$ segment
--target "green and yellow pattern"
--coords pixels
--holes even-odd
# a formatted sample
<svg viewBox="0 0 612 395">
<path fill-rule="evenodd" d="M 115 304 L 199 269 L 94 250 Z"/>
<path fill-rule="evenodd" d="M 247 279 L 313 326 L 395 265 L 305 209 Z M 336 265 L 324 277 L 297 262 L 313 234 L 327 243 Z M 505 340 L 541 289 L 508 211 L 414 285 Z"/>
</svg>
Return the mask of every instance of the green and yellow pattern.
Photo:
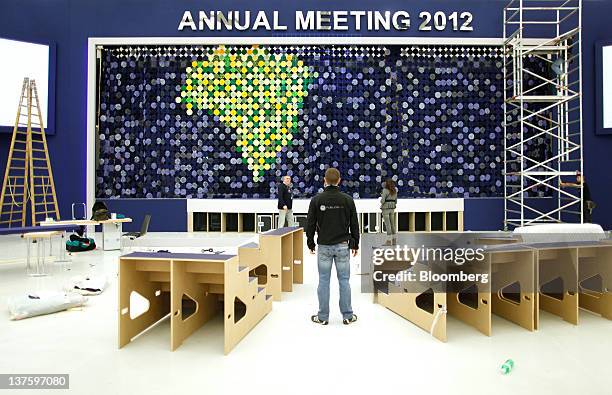
<svg viewBox="0 0 612 395">
<path fill-rule="evenodd" d="M 257 46 L 242 48 L 219 46 L 203 59 L 192 60 L 191 66 L 186 68 L 186 81 L 181 87 L 180 96 L 176 98 L 176 103 L 184 103 L 188 116 L 199 110 L 206 110 L 224 124 L 236 130 L 236 150 L 241 153 L 243 162 L 252 173 L 254 181 L 260 181 L 265 172 L 275 167 L 278 154 L 286 146 L 291 146 L 294 135 L 297 131 L 298 112 L 302 107 L 311 78 L 316 74 L 294 54 L 274 53 Z"/>
</svg>

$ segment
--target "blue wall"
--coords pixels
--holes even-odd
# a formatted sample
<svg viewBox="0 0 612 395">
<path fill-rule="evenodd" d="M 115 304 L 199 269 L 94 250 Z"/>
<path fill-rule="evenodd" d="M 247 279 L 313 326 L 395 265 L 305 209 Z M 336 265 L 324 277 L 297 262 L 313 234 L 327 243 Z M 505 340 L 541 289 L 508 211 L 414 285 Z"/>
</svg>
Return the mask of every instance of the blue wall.
<svg viewBox="0 0 612 395">
<path fill-rule="evenodd" d="M 29 41 L 54 41 L 57 45 L 56 135 L 48 138 L 62 216 L 69 217 L 71 203 L 85 201 L 87 37 L 132 36 L 199 36 L 198 32 L 178 32 L 177 27 L 184 10 L 248 9 L 279 10 L 289 28 L 285 34 L 292 33 L 292 19 L 295 9 L 325 9 L 348 10 L 365 9 L 406 10 L 412 13 L 412 25 L 408 36 L 502 37 L 502 11 L 505 1 L 447 0 L 443 1 L 423 0 L 404 1 L 392 0 L 377 3 L 340 0 L 291 2 L 253 1 L 123 0 L 87 1 L 57 0 L 3 0 L 0 4 L 0 36 Z M 605 198 L 612 190 L 612 176 L 610 172 L 612 145 L 612 137 L 595 135 L 594 42 L 600 40 L 612 40 L 612 25 L 608 22 L 612 11 L 612 1 L 601 1 L 584 1 L 583 17 L 584 137 L 585 172 L 598 207 L 594 214 L 594 221 L 600 223 L 606 228 L 612 228 L 612 200 Z M 184 230 L 186 226 L 185 202 L 178 200 L 140 200 L 136 202 L 110 202 L 111 210 L 131 214 L 138 211 L 133 228 L 139 228 L 138 216 L 150 211 L 154 216 L 150 230 Z M 474 31 L 470 33 L 434 32 L 417 32 L 416 17 L 421 10 L 434 11 L 471 11 L 474 16 Z M 503 202 L 499 199 L 467 200 L 465 219 L 466 228 L 473 230 L 488 230 L 501 228 L 503 219 Z M 0 174 L 3 174 L 11 135 L 0 134 Z M 385 32 L 362 32 L 362 34 L 385 36 Z M 274 35 L 277 33 L 260 31 L 253 35 Z M 235 32 L 222 32 L 223 36 L 237 35 Z"/>
</svg>

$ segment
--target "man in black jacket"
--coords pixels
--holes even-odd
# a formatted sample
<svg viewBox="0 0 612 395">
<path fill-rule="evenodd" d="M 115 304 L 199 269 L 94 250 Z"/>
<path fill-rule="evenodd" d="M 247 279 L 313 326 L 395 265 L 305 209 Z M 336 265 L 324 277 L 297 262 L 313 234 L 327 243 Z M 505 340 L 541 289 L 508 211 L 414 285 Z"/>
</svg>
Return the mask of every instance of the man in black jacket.
<svg viewBox="0 0 612 395">
<path fill-rule="evenodd" d="M 359 247 L 359 231 L 356 208 L 353 199 L 339 190 L 340 174 L 336 168 L 329 168 L 325 173 L 325 187 L 324 192 L 318 194 L 311 200 L 308 213 L 306 230 L 308 247 L 313 255 L 315 251 L 314 234 L 318 233 L 317 243 L 319 247 L 317 256 L 319 276 L 319 282 L 317 291 L 319 302 L 319 313 L 310 317 L 313 322 L 324 325 L 328 325 L 329 313 L 330 281 L 332 264 L 335 263 L 339 283 L 340 299 L 340 309 L 343 316 L 343 323 L 347 325 L 357 320 L 357 316 L 353 312 L 351 304 L 351 291 L 349 282 L 350 274 L 350 249 L 355 257 Z"/>
<path fill-rule="evenodd" d="M 278 191 L 278 207 L 279 211 L 278 228 L 281 228 L 285 226 L 285 219 L 286 217 L 288 227 L 294 227 L 294 221 L 292 209 L 292 200 L 291 181 L 291 177 L 287 175 L 283 177 L 283 182 L 279 184 Z"/>
</svg>

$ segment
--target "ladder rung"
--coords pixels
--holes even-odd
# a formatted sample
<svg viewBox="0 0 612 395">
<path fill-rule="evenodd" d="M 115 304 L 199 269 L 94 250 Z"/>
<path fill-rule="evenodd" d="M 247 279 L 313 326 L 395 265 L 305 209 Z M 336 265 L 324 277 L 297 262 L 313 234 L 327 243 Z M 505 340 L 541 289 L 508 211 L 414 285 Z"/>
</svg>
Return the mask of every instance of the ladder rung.
<svg viewBox="0 0 612 395">
<path fill-rule="evenodd" d="M 51 210 L 51 211 L 46 210 L 44 211 L 39 211 L 34 214 L 36 215 L 40 215 L 44 214 L 55 213 L 55 210 Z"/>
</svg>

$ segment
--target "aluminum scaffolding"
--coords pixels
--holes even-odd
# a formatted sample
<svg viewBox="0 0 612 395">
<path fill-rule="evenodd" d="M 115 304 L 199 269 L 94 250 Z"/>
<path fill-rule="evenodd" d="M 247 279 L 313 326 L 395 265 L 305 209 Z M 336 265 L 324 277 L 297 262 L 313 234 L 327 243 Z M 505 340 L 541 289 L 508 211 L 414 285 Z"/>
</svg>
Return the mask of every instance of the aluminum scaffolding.
<svg viewBox="0 0 612 395">
<path fill-rule="evenodd" d="M 545 223 L 574 222 L 583 223 L 583 188 L 576 181 L 576 173 L 583 174 L 582 133 L 582 103 L 581 0 L 513 0 L 503 9 L 504 27 L 504 176 L 505 228 Z M 567 188 L 568 181 L 578 188 Z"/>
</svg>

